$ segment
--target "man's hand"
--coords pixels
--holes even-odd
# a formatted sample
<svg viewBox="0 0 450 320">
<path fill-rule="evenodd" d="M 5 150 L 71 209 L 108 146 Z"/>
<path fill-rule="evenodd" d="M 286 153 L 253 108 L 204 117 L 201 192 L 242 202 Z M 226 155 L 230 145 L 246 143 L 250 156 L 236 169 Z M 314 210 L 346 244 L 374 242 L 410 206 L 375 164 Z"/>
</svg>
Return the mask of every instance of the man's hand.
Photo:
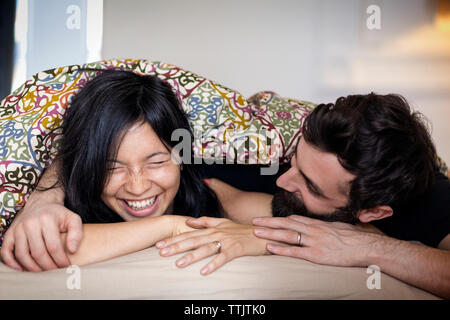
<svg viewBox="0 0 450 320">
<path fill-rule="evenodd" d="M 282 246 L 268 243 L 267 250 L 274 254 L 300 258 L 316 263 L 337 266 L 355 266 L 366 267 L 369 262 L 369 254 L 374 247 L 378 245 L 383 238 L 383 236 L 376 232 L 369 232 L 363 228 L 349 224 L 338 222 L 326 222 L 301 216 L 294 215 L 284 218 L 257 218 L 253 219 L 253 224 L 259 226 L 266 227 L 272 229 L 255 229 L 254 234 L 261 238 L 278 241 L 288 244 L 288 246 Z M 301 238 L 300 245 L 298 245 L 299 233 Z"/>
<path fill-rule="evenodd" d="M 20 213 L 16 216 L 4 237 L 3 245 L 0 252 L 3 262 L 10 267 L 20 271 L 26 270 L 35 272 L 39 271 L 55 269 L 69 266 L 70 262 L 68 258 L 59 233 L 67 233 L 66 242 L 67 249 L 74 254 L 82 238 L 82 223 L 80 217 L 60 204 L 54 203 L 49 203 L 42 194 L 34 200 L 30 195 L 30 199 Z"/>
</svg>

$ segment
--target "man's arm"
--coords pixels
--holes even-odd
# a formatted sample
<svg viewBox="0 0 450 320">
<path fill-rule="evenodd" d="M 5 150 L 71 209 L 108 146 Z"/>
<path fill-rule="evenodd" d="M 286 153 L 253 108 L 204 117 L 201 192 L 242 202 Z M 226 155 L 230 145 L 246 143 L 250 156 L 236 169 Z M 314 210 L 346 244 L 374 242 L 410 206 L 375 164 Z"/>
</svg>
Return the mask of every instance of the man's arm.
<svg viewBox="0 0 450 320">
<path fill-rule="evenodd" d="M 242 191 L 220 180 L 214 178 L 210 180 L 209 186 L 216 194 L 225 212 L 227 218 L 231 219 L 232 221 L 244 224 L 252 224 L 252 220 L 254 217 L 271 216 L 271 203 L 273 196 L 265 193 L 251 192 Z"/>
<path fill-rule="evenodd" d="M 265 239 L 278 241 L 290 244 L 289 246 L 268 245 L 267 250 L 275 254 L 305 259 L 315 263 L 337 266 L 350 266 L 367 267 L 371 265 L 377 265 L 381 271 L 409 284 L 420 288 L 442 297 L 450 299 L 450 251 L 441 248 L 449 248 L 449 235 L 442 241 L 438 249 L 392 238 L 375 232 L 363 232 L 359 227 L 348 224 L 336 222 L 327 222 L 299 216 L 292 216 L 285 218 L 258 218 L 253 221 L 255 225 L 273 229 L 255 229 L 255 235 Z M 298 246 L 298 233 L 301 233 L 301 246 Z"/>
<path fill-rule="evenodd" d="M 18 270 L 40 271 L 54 269 L 60 267 L 65 267 L 69 265 L 69 260 L 65 252 L 64 245 L 72 252 L 76 251 L 77 247 L 83 236 L 81 218 L 75 213 L 64 207 L 64 191 L 59 187 L 52 188 L 45 191 L 39 191 L 38 188 L 49 188 L 57 182 L 57 164 L 55 163 L 45 170 L 39 182 L 38 187 L 30 196 L 22 210 L 17 214 L 5 235 L 1 251 L 2 260 L 9 266 Z M 65 243 L 61 242 L 59 233 L 67 233 Z"/>
<path fill-rule="evenodd" d="M 371 252 L 370 263 L 379 266 L 381 271 L 407 283 L 431 292 L 446 299 L 450 299 L 450 251 L 438 248 L 434 248 L 418 244 L 391 238 L 384 236 L 379 246 Z M 447 245 L 450 238 L 448 234 L 443 241 L 446 239 Z"/>
</svg>

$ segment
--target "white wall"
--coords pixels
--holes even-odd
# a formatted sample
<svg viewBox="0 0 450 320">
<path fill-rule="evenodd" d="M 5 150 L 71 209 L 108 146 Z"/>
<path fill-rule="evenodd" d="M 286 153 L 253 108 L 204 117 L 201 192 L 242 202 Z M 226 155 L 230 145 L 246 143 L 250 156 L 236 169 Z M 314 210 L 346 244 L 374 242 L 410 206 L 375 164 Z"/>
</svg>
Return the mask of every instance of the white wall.
<svg viewBox="0 0 450 320">
<path fill-rule="evenodd" d="M 37 72 L 63 66 L 97 61 L 101 59 L 101 50 L 103 21 L 102 19 L 103 9 L 103 0 L 17 0 L 16 6 L 15 29 L 15 40 L 14 71 L 11 91 L 17 89 L 28 79 Z"/>
<path fill-rule="evenodd" d="M 61 66 L 72 64 L 82 63 L 86 61 L 86 24 L 80 22 L 85 20 L 86 14 L 86 0 L 28 0 L 28 19 L 27 68 L 27 79 L 37 72 Z M 68 20 L 72 14 L 77 15 L 77 19 L 68 24 Z M 62 50 L 65 54 L 59 54 Z"/>
<path fill-rule="evenodd" d="M 225 1 L 207 0 L 133 0 L 129 1 L 104 0 L 103 58 L 143 58 L 171 63 L 207 77 L 236 90 L 247 96 L 262 90 L 272 90 L 282 95 L 316 102 L 333 102 L 338 96 L 374 91 L 380 93 L 400 93 L 408 99 L 413 107 L 426 115 L 432 123 L 432 134 L 440 155 L 450 164 L 450 55 L 450 28 L 438 27 L 436 23 L 437 2 L 424 0 L 367 1 L 299 0 L 229 0 Z M 381 30 L 368 30 L 366 23 L 369 14 L 365 11 L 370 4 L 377 4 L 381 10 Z"/>
</svg>

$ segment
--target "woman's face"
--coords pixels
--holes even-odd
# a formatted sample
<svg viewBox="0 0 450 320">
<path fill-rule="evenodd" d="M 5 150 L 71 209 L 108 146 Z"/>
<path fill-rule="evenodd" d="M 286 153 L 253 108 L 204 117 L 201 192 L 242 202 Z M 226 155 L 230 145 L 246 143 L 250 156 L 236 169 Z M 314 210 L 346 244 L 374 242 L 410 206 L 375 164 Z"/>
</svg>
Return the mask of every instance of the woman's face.
<svg viewBox="0 0 450 320">
<path fill-rule="evenodd" d="M 108 161 L 107 166 L 107 181 L 101 197 L 104 203 L 118 214 L 126 221 L 134 220 L 138 218 L 150 216 L 160 216 L 164 214 L 172 203 L 178 190 L 180 182 L 180 168 L 171 157 L 171 153 L 160 140 L 148 123 L 139 123 L 132 126 L 125 135 L 119 147 L 117 157 Z"/>
</svg>

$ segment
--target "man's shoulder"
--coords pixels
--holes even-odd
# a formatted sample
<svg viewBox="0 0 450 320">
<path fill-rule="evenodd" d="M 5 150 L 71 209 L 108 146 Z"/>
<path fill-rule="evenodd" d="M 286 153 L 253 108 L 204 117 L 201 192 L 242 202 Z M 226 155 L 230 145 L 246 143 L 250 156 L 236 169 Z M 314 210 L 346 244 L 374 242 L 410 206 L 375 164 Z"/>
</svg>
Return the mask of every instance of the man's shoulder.
<svg viewBox="0 0 450 320">
<path fill-rule="evenodd" d="M 433 185 L 426 193 L 423 197 L 422 201 L 423 201 L 428 205 L 432 207 L 437 206 L 437 207 L 446 208 L 450 209 L 450 180 L 446 176 L 439 172 L 435 175 L 435 181 Z M 442 212 L 450 215 L 450 211 Z"/>
<path fill-rule="evenodd" d="M 434 184 L 423 194 L 406 201 L 404 205 L 394 209 L 394 213 L 392 217 L 373 222 L 375 226 L 388 235 L 398 239 L 405 240 L 419 241 L 429 246 L 436 247 L 450 232 L 450 181 L 444 174 L 436 173 Z"/>
</svg>

